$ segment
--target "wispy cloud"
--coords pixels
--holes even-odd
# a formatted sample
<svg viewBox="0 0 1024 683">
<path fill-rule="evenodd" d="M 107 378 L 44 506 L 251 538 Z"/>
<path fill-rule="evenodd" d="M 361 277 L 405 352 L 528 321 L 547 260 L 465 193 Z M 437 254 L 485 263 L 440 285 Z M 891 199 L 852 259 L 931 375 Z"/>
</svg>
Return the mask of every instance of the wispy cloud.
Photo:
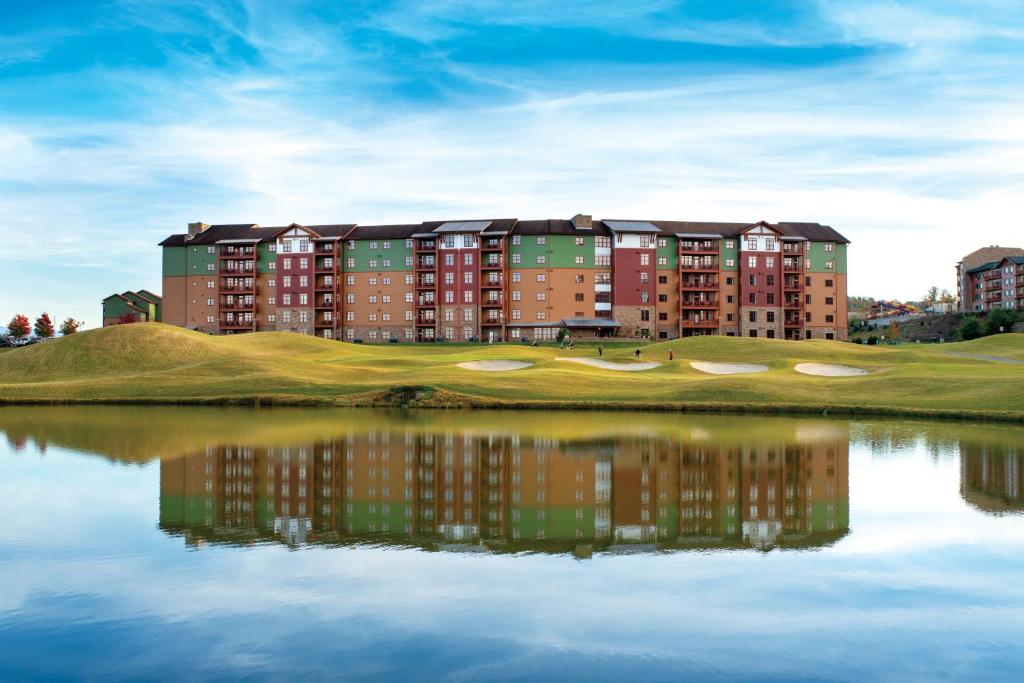
<svg viewBox="0 0 1024 683">
<path fill-rule="evenodd" d="M 567 216 L 573 213 L 708 220 L 815 220 L 834 225 L 852 239 L 851 292 L 913 297 L 933 283 L 951 288 L 955 258 L 983 243 L 1020 241 L 1018 220 L 1024 188 L 1024 77 L 1017 66 L 1024 50 L 1022 9 L 1011 3 L 785 3 L 754 13 L 727 4 L 599 1 L 582 3 L 408 2 L 344 4 L 331 9 L 260 2 L 166 2 L 122 0 L 102 15 L 15 22 L 19 29 L 0 38 L 0 268 L 17 276 L 0 291 L 0 317 L 53 304 L 94 319 L 98 300 L 111 291 L 159 284 L 158 240 L 192 220 L 273 223 L 406 221 L 454 216 Z"/>
</svg>

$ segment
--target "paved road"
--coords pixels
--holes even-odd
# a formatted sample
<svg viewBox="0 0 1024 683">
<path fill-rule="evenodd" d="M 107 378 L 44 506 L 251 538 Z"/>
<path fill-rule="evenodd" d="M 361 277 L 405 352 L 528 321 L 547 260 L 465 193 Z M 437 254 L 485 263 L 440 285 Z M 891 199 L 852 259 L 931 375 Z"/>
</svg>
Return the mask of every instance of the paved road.
<svg viewBox="0 0 1024 683">
<path fill-rule="evenodd" d="M 1015 359 L 982 354 L 975 354 L 959 352 L 949 352 L 947 355 L 990 361 L 999 363 L 1020 365 L 1024 365 L 1024 361 Z"/>
</svg>

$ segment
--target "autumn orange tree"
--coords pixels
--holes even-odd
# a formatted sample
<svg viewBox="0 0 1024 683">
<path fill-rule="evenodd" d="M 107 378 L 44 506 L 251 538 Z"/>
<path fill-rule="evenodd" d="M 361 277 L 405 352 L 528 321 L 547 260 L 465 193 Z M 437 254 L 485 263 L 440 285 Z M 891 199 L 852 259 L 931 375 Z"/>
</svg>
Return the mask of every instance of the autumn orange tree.
<svg viewBox="0 0 1024 683">
<path fill-rule="evenodd" d="M 11 320 L 8 325 L 8 332 L 10 336 L 17 340 L 23 339 L 29 335 L 31 331 L 29 319 L 24 315 L 20 314 L 16 314 Z"/>
<path fill-rule="evenodd" d="M 62 336 L 68 336 L 75 333 L 79 330 L 80 323 L 69 316 L 60 326 L 59 330 Z"/>
<path fill-rule="evenodd" d="M 45 339 L 52 338 L 55 333 L 53 321 L 47 312 L 43 312 L 36 320 L 33 330 L 35 334 L 38 338 Z"/>
</svg>

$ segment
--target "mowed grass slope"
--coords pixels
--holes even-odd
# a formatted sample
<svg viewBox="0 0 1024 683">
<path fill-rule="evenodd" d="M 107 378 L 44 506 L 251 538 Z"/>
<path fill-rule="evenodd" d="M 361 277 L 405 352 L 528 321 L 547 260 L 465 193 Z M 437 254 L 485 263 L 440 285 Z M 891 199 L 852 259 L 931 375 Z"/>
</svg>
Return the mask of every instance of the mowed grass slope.
<svg viewBox="0 0 1024 683">
<path fill-rule="evenodd" d="M 396 388 L 417 388 L 423 405 L 588 407 L 866 412 L 1024 419 L 1024 366 L 958 356 L 955 352 L 1024 359 L 1024 334 L 1006 335 L 964 343 L 933 346 L 869 347 L 835 342 L 703 337 L 642 346 L 644 360 L 662 361 L 661 367 L 641 372 L 618 372 L 557 360 L 566 357 L 597 358 L 594 346 L 581 346 L 573 351 L 513 344 L 477 345 L 358 345 L 279 332 L 217 337 L 153 323 L 106 327 L 0 354 L 0 399 L 12 402 L 82 401 L 315 403 L 337 405 L 377 405 L 406 401 L 395 394 Z M 870 374 L 850 379 L 803 376 L 792 369 L 800 362 L 835 363 L 868 369 Z M 749 375 L 711 376 L 690 368 L 692 360 L 767 364 L 769 372 Z M 528 369 L 504 372 L 476 372 L 457 367 L 466 360 L 523 360 L 534 364 Z M 606 348 L 604 360 L 632 362 L 633 346 Z M 667 362 L 668 349 L 674 351 L 675 361 Z"/>
</svg>

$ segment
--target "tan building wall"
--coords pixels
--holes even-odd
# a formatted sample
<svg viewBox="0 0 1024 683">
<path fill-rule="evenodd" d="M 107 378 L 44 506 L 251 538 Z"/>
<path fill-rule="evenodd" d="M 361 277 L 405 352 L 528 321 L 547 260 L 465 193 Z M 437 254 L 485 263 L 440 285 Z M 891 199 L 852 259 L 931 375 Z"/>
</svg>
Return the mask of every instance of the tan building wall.
<svg viewBox="0 0 1024 683">
<path fill-rule="evenodd" d="M 678 271 L 658 270 L 656 275 L 654 311 L 653 316 L 655 318 L 653 332 L 655 339 L 671 339 L 679 336 L 679 278 Z M 665 282 L 661 282 L 664 277 Z"/>
<path fill-rule="evenodd" d="M 824 339 L 831 333 L 835 339 L 845 340 L 847 336 L 846 285 L 846 275 L 830 273 L 813 273 L 806 274 L 804 296 L 804 331 L 810 331 L 813 339 Z M 806 314 L 810 314 L 810 321 L 807 320 Z M 806 285 L 809 280 L 810 286 Z"/>
<path fill-rule="evenodd" d="M 186 327 L 195 328 L 208 333 L 215 333 L 220 329 L 217 320 L 218 310 L 217 299 L 218 301 L 217 274 L 210 274 L 201 276 L 188 276 L 186 291 Z M 213 283 L 213 287 L 209 287 L 209 283 Z"/>
<path fill-rule="evenodd" d="M 183 327 L 187 325 L 188 314 L 187 310 L 188 278 L 184 276 L 169 276 L 163 278 L 162 285 L 163 294 L 162 305 L 162 322 Z"/>
<path fill-rule="evenodd" d="M 365 342 L 385 342 L 392 338 L 405 342 L 413 341 L 406 331 L 414 329 L 415 323 L 407 318 L 409 314 L 414 312 L 414 303 L 406 301 L 407 294 L 414 294 L 414 286 L 406 283 L 407 271 L 370 273 L 346 273 L 340 275 L 342 283 L 340 294 L 341 300 L 339 306 L 342 331 L 337 337 L 345 339 L 361 339 Z M 439 331 L 444 317 L 439 305 L 437 313 Z M 354 299 L 350 304 L 348 294 L 354 294 Z M 475 313 L 473 325 L 477 325 Z"/>
<path fill-rule="evenodd" d="M 733 336 L 740 336 L 740 315 L 738 273 L 732 272 L 723 272 L 719 274 L 720 320 L 720 334 L 727 335 L 731 332 Z"/>
</svg>

